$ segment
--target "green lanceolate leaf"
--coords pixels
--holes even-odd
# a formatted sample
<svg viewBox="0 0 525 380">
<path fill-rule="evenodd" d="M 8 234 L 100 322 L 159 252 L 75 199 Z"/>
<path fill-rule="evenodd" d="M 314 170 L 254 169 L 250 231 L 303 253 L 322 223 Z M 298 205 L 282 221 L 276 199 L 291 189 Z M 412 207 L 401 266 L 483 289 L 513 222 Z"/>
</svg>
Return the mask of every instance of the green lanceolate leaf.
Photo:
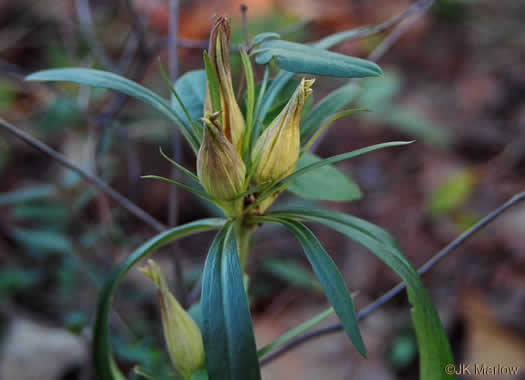
<svg viewBox="0 0 525 380">
<path fill-rule="evenodd" d="M 292 210 L 273 213 L 270 217 L 284 217 L 320 223 L 333 229 L 345 235 L 366 247 L 400 276 L 406 282 L 408 297 L 412 307 L 412 318 L 416 333 L 418 343 L 420 359 L 420 380 L 437 380 L 454 379 L 455 375 L 447 375 L 444 370 L 447 364 L 453 363 L 453 358 L 448 340 L 436 310 L 433 305 L 430 298 L 425 290 L 417 272 L 397 247 L 390 235 L 378 227 L 354 217 L 340 213 L 326 210 L 302 208 L 303 209 Z"/>
<path fill-rule="evenodd" d="M 293 42 L 274 39 L 261 42 L 259 49 L 255 50 L 257 64 L 268 64 L 270 60 L 274 59 L 280 68 L 289 72 L 310 74 L 322 76 L 343 77 L 348 78 L 378 76 L 382 75 L 382 70 L 373 62 L 358 58 L 347 56 L 322 49 Z"/>
<path fill-rule="evenodd" d="M 54 69 L 37 72 L 26 77 L 26 80 L 37 81 L 64 81 L 110 89 L 126 94 L 152 106 L 177 125 L 196 153 L 199 147 L 199 143 L 190 125 L 180 118 L 168 102 L 155 93 L 133 81 L 116 74 L 99 70 L 79 68 L 66 68 L 64 69 Z"/>
<path fill-rule="evenodd" d="M 273 220 L 284 225 L 299 241 L 329 301 L 342 323 L 349 338 L 359 352 L 366 357 L 366 349 L 363 342 L 359 328 L 352 299 L 344 280 L 336 265 L 324 249 L 311 231 L 304 225 L 292 219 L 284 217 L 279 217 Z M 270 217 L 269 221 L 273 221 Z"/>
<path fill-rule="evenodd" d="M 94 363 L 98 377 L 102 380 L 123 380 L 126 378 L 117 367 L 114 360 L 111 349 L 109 330 L 109 318 L 111 310 L 111 304 L 116 289 L 120 281 L 129 270 L 142 259 L 161 247 L 180 238 L 196 233 L 219 228 L 225 223 L 225 219 L 219 218 L 211 218 L 197 221 L 173 228 L 156 236 L 141 246 L 131 254 L 119 265 L 113 270 L 99 295 L 98 301 L 98 305 L 94 330 L 93 352 L 94 358 Z"/>
<path fill-rule="evenodd" d="M 301 125 L 301 141 L 304 142 L 310 138 L 321 125 L 321 123 L 331 115 L 334 114 L 352 102 L 359 93 L 359 89 L 353 82 L 342 86 L 332 92 L 317 104 L 304 119 Z"/>
<path fill-rule="evenodd" d="M 236 242 L 232 224 L 227 224 L 217 235 L 209 250 L 204 269 L 201 301 L 202 313 L 202 329 L 206 358 L 207 367 L 210 380 L 261 380 L 252 322 L 243 283 Z"/>
<path fill-rule="evenodd" d="M 287 190 L 305 199 L 318 200 L 341 201 L 349 201 L 361 198 L 361 193 L 357 184 L 332 165 L 327 165 L 306 173 L 296 178 L 287 188 Z M 297 164 L 297 170 L 322 160 L 311 152 L 305 152 Z"/>
</svg>

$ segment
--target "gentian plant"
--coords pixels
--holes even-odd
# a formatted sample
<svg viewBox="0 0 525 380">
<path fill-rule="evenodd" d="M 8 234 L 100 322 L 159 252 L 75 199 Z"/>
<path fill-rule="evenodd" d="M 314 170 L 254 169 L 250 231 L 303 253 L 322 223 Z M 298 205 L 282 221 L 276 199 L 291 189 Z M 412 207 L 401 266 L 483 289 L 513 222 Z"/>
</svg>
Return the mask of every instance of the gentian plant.
<svg viewBox="0 0 525 380">
<path fill-rule="evenodd" d="M 167 157 L 194 185 L 156 176 L 145 176 L 176 184 L 218 206 L 224 212 L 224 217 L 199 220 L 167 230 L 142 245 L 115 268 L 100 294 L 94 333 L 94 363 L 101 380 L 120 380 L 125 378 L 112 356 L 108 323 L 113 295 L 121 279 L 135 265 L 161 247 L 186 236 L 209 230 L 218 230 L 205 261 L 200 303 L 185 311 L 169 290 L 158 265 L 152 260 L 140 270 L 158 286 L 165 340 L 176 374 L 174 378 L 182 380 L 261 380 L 259 359 L 312 325 L 312 320 L 265 347 L 257 349 L 247 297 L 249 280 L 245 270 L 250 249 L 250 239 L 259 226 L 266 223 L 282 225 L 298 240 L 331 305 L 330 309 L 313 319 L 316 323 L 335 311 L 349 339 L 361 355 L 366 356 L 366 349 L 361 336 L 351 295 L 339 270 L 305 222 L 325 225 L 365 246 L 405 281 L 419 350 L 420 378 L 426 380 L 455 377 L 444 372 L 445 366 L 453 361 L 451 350 L 438 315 L 414 268 L 402 254 L 393 238 L 381 228 L 356 217 L 315 207 L 290 208 L 271 211 L 270 207 L 281 193 L 289 189 L 297 195 L 312 199 L 349 200 L 359 197 L 354 184 L 348 180 L 330 183 L 343 175 L 330 165 L 379 149 L 404 145 L 410 142 L 387 142 L 322 159 L 306 151 L 312 143 L 334 120 L 362 110 L 340 110 L 352 100 L 353 85 L 343 85 L 312 108 L 310 96 L 315 87 L 314 76 L 330 76 L 350 78 L 381 76 L 382 70 L 372 62 L 331 52 L 326 50 L 346 38 L 348 32 L 334 35 L 312 44 L 306 45 L 282 40 L 277 33 L 264 33 L 256 36 L 246 48 L 240 48 L 245 87 L 244 101 L 239 104 L 235 95 L 230 67 L 230 26 L 227 17 L 217 17 L 212 31 L 208 51 L 204 53 L 204 69 L 187 73 L 172 86 L 173 98 L 171 103 L 136 83 L 114 74 L 97 70 L 74 68 L 47 70 L 33 74 L 27 79 L 43 81 L 68 81 L 116 90 L 136 98 L 156 108 L 178 127 L 197 156 L 196 174 Z M 254 84 L 252 59 L 265 68 L 262 83 Z M 281 70 L 270 80 L 270 65 L 277 65 Z M 336 174 L 320 187 L 320 178 L 326 178 L 326 170 Z M 336 186 L 335 193 L 326 189 Z M 296 73 L 304 75 L 297 80 Z"/>
</svg>

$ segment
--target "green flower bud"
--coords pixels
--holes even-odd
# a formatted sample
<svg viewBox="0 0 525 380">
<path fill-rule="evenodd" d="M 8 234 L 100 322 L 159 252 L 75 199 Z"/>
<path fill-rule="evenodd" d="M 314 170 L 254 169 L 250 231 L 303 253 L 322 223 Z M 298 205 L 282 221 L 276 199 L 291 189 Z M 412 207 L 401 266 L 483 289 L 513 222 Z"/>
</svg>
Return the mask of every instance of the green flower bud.
<svg viewBox="0 0 525 380">
<path fill-rule="evenodd" d="M 189 314 L 184 310 L 170 291 L 159 267 L 153 260 L 148 260 L 149 267 L 140 268 L 139 270 L 153 281 L 159 290 L 159 296 L 161 308 L 162 321 L 165 340 L 172 363 L 184 380 L 190 380 L 193 373 L 205 365 L 205 354 L 202 336 L 199 328 Z"/>
<path fill-rule="evenodd" d="M 229 48 L 231 29 L 228 21 L 226 17 L 218 17 L 213 27 L 210 38 L 209 55 L 217 74 L 220 89 L 221 99 L 221 105 L 222 127 L 224 134 L 233 145 L 238 152 L 241 152 L 245 121 L 235 96 L 232 83 L 229 56 Z M 207 88 L 204 109 L 204 114 L 212 112 L 209 91 Z"/>
<path fill-rule="evenodd" d="M 213 116 L 212 120 L 205 118 L 200 119 L 204 122 L 204 132 L 203 141 L 197 156 L 197 174 L 202 185 L 208 194 L 216 200 L 229 216 L 234 216 L 242 205 L 242 199 L 235 201 L 231 200 L 244 191 L 244 184 L 246 173 L 246 168 L 244 163 L 239 154 L 220 128 L 216 124 Z"/>
<path fill-rule="evenodd" d="M 257 168 L 255 172 L 254 179 L 257 184 L 280 179 L 289 174 L 295 169 L 299 157 L 300 149 L 300 124 L 302 113 L 306 99 L 313 92 L 310 88 L 316 80 L 312 79 L 308 80 L 303 78 L 297 89 L 281 112 L 264 131 L 258 139 L 252 152 L 251 158 L 253 163 L 257 164 Z"/>
</svg>

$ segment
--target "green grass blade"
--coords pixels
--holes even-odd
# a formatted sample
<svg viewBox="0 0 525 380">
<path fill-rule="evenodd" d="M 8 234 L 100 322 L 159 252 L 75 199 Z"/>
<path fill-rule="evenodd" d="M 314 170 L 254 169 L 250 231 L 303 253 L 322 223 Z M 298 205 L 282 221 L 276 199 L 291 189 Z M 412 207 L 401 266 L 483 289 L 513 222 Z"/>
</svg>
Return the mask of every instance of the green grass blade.
<svg viewBox="0 0 525 380">
<path fill-rule="evenodd" d="M 166 245 L 176 240 L 196 233 L 220 228 L 225 223 L 225 219 L 219 218 L 212 218 L 201 220 L 176 227 L 160 234 L 151 239 L 137 249 L 112 271 L 99 295 L 96 319 L 93 334 L 94 339 L 93 346 L 94 363 L 98 377 L 102 380 L 124 380 L 125 377 L 117 367 L 112 354 L 111 347 L 109 329 L 109 320 L 112 302 L 115 291 L 120 281 L 129 270 L 142 259 L 161 247 Z"/>
</svg>

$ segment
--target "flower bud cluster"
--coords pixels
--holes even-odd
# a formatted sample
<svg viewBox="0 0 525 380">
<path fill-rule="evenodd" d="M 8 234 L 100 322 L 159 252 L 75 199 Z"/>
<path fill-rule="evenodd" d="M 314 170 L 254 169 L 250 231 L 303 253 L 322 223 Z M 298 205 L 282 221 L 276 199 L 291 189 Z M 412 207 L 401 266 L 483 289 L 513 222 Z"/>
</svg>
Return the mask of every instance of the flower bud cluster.
<svg viewBox="0 0 525 380">
<path fill-rule="evenodd" d="M 243 212 L 242 194 L 246 192 L 251 180 L 256 185 L 278 181 L 294 171 L 300 154 L 300 122 L 306 100 L 311 93 L 314 79 L 302 79 L 297 89 L 277 117 L 268 125 L 257 139 L 251 152 L 244 156 L 249 162 L 243 162 L 243 138 L 247 127 L 233 90 L 229 59 L 230 29 L 228 21 L 225 17 L 218 17 L 212 30 L 209 49 L 209 56 L 218 80 L 220 96 L 220 111 L 213 115 L 209 88 L 207 88 L 202 121 L 204 125 L 203 140 L 197 158 L 197 174 L 204 189 L 224 211 L 228 216 L 235 217 Z M 271 204 L 279 193 L 274 193 L 257 209 L 261 213 Z M 247 180 L 247 167 L 252 169 L 248 170 L 249 174 Z"/>
</svg>

